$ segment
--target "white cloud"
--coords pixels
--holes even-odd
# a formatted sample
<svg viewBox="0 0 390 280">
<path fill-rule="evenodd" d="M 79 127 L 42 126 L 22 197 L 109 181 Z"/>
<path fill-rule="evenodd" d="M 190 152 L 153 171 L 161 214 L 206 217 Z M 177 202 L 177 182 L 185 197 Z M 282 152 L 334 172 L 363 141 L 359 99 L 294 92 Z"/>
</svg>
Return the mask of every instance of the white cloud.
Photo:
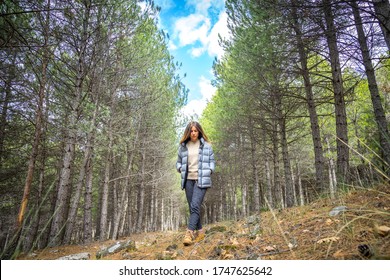
<svg viewBox="0 0 390 280">
<path fill-rule="evenodd" d="M 209 9 L 212 4 L 210 0 L 196 1 L 198 0 L 192 0 L 186 3 L 192 3 L 195 7 L 196 11 L 199 13 L 203 13 L 207 14 L 208 9 Z"/>
<path fill-rule="evenodd" d="M 191 100 L 187 105 L 183 107 L 181 111 L 183 115 L 184 115 L 191 119 L 195 119 L 194 120 L 201 116 L 201 115 L 207 104 L 208 103 L 203 100 L 203 99 L 201 100 Z"/>
<path fill-rule="evenodd" d="M 227 15 L 223 10 L 224 4 L 224 0 L 187 0 L 185 5 L 195 8 L 195 12 L 185 17 L 179 18 L 175 21 L 172 38 L 178 47 L 190 46 L 189 54 L 193 57 L 199 57 L 206 53 L 211 57 L 216 56 L 219 58 L 223 55 L 223 50 L 218 43 L 219 33 L 222 38 L 227 37 L 229 33 L 227 26 Z M 202 75 L 198 80 L 198 87 L 201 94 L 201 98 L 189 101 L 187 105 L 183 107 L 181 113 L 186 117 L 192 119 L 196 119 L 201 116 L 203 111 L 215 93 L 216 89 L 211 85 L 211 81 Z"/>
<path fill-rule="evenodd" d="M 206 52 L 211 56 L 217 56 L 219 59 L 223 54 L 223 50 L 219 45 L 218 40 L 219 38 L 218 33 L 223 38 L 227 37 L 229 33 L 227 25 L 227 15 L 224 11 L 219 14 L 217 22 L 212 26 L 212 21 L 208 13 L 208 11 L 213 4 L 212 2 L 219 3 L 221 1 L 209 1 L 211 0 L 196 1 L 192 0 L 187 2 L 188 5 L 194 5 L 196 8 L 196 12 L 188 16 L 177 19 L 174 25 L 174 29 L 173 38 L 178 40 L 181 47 L 188 46 L 188 45 L 193 46 L 189 52 L 194 57 L 198 57 Z"/>
<path fill-rule="evenodd" d="M 210 102 L 216 91 L 215 87 L 211 86 L 211 81 L 206 78 L 203 76 L 201 76 L 198 83 L 200 90 L 202 96 L 201 99 L 192 100 L 185 106 L 183 108 L 181 112 L 184 115 L 191 119 L 196 119 L 201 116 L 203 111 L 206 107 L 208 102 Z"/>
<path fill-rule="evenodd" d="M 207 102 L 211 101 L 212 98 L 215 93 L 216 89 L 211 85 L 211 81 L 207 79 L 203 76 L 200 77 L 199 85 L 202 96 L 202 100 L 204 100 Z"/>
<path fill-rule="evenodd" d="M 192 48 L 190 52 L 192 57 L 200 57 L 205 51 L 206 50 L 205 47 L 201 47 L 197 48 Z"/>
<path fill-rule="evenodd" d="M 168 45 L 168 50 L 173 51 L 177 49 L 178 47 L 174 44 L 172 40 L 169 40 Z"/>
<path fill-rule="evenodd" d="M 218 22 L 214 25 L 210 33 L 209 37 L 208 50 L 208 54 L 211 56 L 216 56 L 219 58 L 221 58 L 224 52 L 222 47 L 220 46 L 218 41 L 219 39 L 218 33 L 222 38 L 229 38 L 230 35 L 227 24 L 227 16 L 226 12 L 221 12 L 219 16 Z"/>
<path fill-rule="evenodd" d="M 174 37 L 177 37 L 181 46 L 191 45 L 199 41 L 203 44 L 207 43 L 207 33 L 211 26 L 210 20 L 204 16 L 200 14 L 192 14 L 188 16 L 178 19 L 175 23 Z"/>
</svg>

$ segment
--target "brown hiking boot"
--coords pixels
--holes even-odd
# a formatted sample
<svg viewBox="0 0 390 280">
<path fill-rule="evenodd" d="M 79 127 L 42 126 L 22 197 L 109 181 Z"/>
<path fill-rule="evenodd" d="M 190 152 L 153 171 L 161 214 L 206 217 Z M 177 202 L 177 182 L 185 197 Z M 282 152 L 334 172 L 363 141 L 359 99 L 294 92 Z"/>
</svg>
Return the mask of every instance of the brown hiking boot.
<svg viewBox="0 0 390 280">
<path fill-rule="evenodd" d="M 194 236 L 193 231 L 189 230 L 188 229 L 183 240 L 183 244 L 186 246 L 192 245 L 193 244 Z"/>
<path fill-rule="evenodd" d="M 204 229 L 200 229 L 202 230 L 198 230 L 195 234 L 195 238 L 194 242 L 197 243 L 203 240 L 204 240 L 205 236 L 205 232 Z"/>
</svg>

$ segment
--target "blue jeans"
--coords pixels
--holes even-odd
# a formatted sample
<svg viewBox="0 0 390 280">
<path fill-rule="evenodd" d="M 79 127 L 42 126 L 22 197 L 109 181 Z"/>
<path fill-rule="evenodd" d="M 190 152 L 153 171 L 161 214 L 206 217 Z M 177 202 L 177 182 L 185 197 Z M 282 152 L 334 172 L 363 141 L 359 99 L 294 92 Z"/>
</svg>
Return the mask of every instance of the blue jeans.
<svg viewBox="0 0 390 280">
<path fill-rule="evenodd" d="M 201 221 L 200 220 L 200 216 L 201 206 L 207 189 L 205 188 L 199 188 L 196 180 L 187 180 L 185 186 L 185 191 L 190 211 L 190 215 L 189 220 L 188 229 L 193 230 L 198 230 L 202 229 Z"/>
</svg>

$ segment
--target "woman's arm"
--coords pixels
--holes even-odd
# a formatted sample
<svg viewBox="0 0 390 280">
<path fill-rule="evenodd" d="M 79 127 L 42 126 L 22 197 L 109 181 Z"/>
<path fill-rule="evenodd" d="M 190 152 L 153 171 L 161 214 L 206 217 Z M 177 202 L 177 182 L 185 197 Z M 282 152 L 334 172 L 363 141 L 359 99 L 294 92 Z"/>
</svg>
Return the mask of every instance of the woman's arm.
<svg viewBox="0 0 390 280">
<path fill-rule="evenodd" d="M 176 169 L 180 174 L 181 172 L 182 162 L 181 147 L 179 147 L 178 154 L 178 156 L 176 164 Z"/>
<path fill-rule="evenodd" d="M 215 160 L 213 151 L 211 145 L 210 148 L 210 156 L 209 154 L 210 160 L 210 169 L 212 173 L 214 172 L 215 168 Z"/>
</svg>

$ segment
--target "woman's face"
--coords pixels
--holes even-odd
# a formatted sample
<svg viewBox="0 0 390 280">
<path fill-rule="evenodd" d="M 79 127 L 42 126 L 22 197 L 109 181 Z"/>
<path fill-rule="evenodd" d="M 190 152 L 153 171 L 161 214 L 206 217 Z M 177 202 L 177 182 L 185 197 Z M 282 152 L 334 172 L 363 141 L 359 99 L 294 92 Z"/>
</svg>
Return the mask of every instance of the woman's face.
<svg viewBox="0 0 390 280">
<path fill-rule="evenodd" d="M 196 142 L 198 138 L 199 134 L 199 132 L 195 126 L 192 126 L 191 129 L 190 133 L 190 137 L 191 141 Z"/>
</svg>

